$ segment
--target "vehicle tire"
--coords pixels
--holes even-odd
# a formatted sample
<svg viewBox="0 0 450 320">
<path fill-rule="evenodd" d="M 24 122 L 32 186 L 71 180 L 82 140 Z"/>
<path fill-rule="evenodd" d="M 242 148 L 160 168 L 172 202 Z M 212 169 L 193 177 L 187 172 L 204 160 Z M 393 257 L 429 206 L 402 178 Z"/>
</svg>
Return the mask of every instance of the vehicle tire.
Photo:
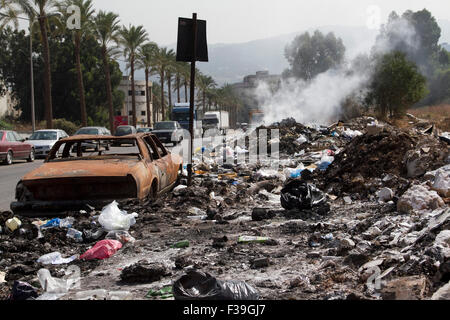
<svg viewBox="0 0 450 320">
<path fill-rule="evenodd" d="M 13 155 L 12 151 L 8 151 L 7 155 L 4 161 L 4 164 L 7 165 L 11 165 L 13 162 Z"/>
<path fill-rule="evenodd" d="M 110 146 L 108 143 L 105 148 L 107 152 L 108 151 L 110 150 Z"/>
<path fill-rule="evenodd" d="M 136 146 L 136 142 L 134 141 L 133 140 L 132 146 L 135 147 Z"/>
<path fill-rule="evenodd" d="M 27 160 L 27 162 L 34 162 L 35 158 L 35 150 L 32 148 L 30 152 L 30 154 Z"/>
</svg>

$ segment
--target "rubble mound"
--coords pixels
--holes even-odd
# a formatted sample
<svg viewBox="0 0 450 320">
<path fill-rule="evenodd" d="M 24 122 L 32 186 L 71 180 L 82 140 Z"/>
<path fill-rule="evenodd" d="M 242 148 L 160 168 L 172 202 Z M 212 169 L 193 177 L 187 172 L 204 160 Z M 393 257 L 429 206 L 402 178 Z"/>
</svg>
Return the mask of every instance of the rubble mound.
<svg viewBox="0 0 450 320">
<path fill-rule="evenodd" d="M 408 186 L 405 179 L 409 177 L 412 165 L 420 168 L 424 175 L 426 171 L 434 170 L 444 165 L 448 154 L 448 147 L 437 139 L 426 135 L 415 136 L 395 128 L 386 126 L 382 131 L 374 135 L 367 134 L 354 138 L 343 151 L 336 155 L 335 160 L 321 178 L 321 187 L 338 195 L 346 192 L 367 194 L 370 190 L 374 179 L 394 180 L 396 185 L 391 186 L 404 192 Z M 409 157 L 414 154 L 415 155 L 414 164 Z"/>
<path fill-rule="evenodd" d="M 279 130 L 280 141 L 279 144 L 279 149 L 281 153 L 289 154 L 293 154 L 299 152 L 304 149 L 303 144 L 299 144 L 297 141 L 300 135 L 302 134 L 310 137 L 311 134 L 311 130 L 302 124 L 296 122 L 296 120 L 292 118 L 288 118 L 278 123 L 275 123 L 269 126 L 261 126 L 257 128 L 257 132 L 263 129 L 270 130 L 275 129 Z"/>
</svg>

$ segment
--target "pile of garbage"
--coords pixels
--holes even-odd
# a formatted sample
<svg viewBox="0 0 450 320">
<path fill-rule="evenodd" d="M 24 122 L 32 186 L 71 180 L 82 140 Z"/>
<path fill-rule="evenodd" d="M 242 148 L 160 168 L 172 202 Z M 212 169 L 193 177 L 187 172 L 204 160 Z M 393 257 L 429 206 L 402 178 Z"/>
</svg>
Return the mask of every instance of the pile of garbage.
<svg viewBox="0 0 450 320">
<path fill-rule="evenodd" d="M 64 213 L 58 218 L 30 218 L 15 216 L 10 212 L 0 213 L 0 299 L 24 300 L 29 299 L 96 300 L 159 299 L 194 300 L 319 299 L 448 299 L 450 287 L 450 162 L 448 144 L 437 136 L 417 131 L 402 131 L 368 117 L 362 117 L 345 123 L 341 122 L 328 127 L 301 125 L 290 119 L 261 129 L 280 129 L 280 158 L 273 168 L 258 162 L 237 161 L 238 156 L 247 153 L 248 145 L 238 143 L 239 137 L 227 137 L 228 145 L 209 146 L 196 150 L 193 185 L 189 187 L 183 183 L 154 201 L 130 201 L 114 202 L 103 208 L 88 207 L 84 210 Z M 234 164 L 220 162 L 224 154 L 234 159 Z M 69 270 L 78 270 L 78 276 L 70 275 Z M 83 288 L 76 286 L 83 278 Z"/>
<path fill-rule="evenodd" d="M 385 125 L 381 131 L 374 134 L 366 134 L 355 138 L 336 156 L 333 163 L 323 175 L 319 177 L 320 185 L 330 193 L 337 195 L 345 193 L 358 193 L 365 196 L 376 191 L 383 186 L 402 192 L 410 185 L 408 179 L 423 177 L 427 171 L 435 170 L 445 165 L 448 160 L 449 154 L 448 146 L 434 137 L 427 135 L 419 135 L 415 136 L 395 128 Z"/>
</svg>

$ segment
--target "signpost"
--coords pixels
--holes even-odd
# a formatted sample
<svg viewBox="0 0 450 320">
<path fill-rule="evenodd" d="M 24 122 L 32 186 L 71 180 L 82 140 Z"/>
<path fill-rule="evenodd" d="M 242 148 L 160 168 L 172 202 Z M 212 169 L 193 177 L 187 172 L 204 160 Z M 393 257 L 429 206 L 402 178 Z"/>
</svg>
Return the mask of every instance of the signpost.
<svg viewBox="0 0 450 320">
<path fill-rule="evenodd" d="M 187 167 L 188 173 L 188 186 L 192 184 L 193 149 L 194 133 L 194 113 L 195 91 L 195 81 L 196 61 L 208 62 L 208 56 L 206 34 L 206 21 L 202 20 L 197 20 L 197 14 L 193 13 L 193 19 L 179 18 L 177 49 L 177 55 L 176 60 L 178 61 L 191 62 L 190 87 L 190 109 L 189 130 L 190 134 L 189 153 L 189 162 Z"/>
</svg>

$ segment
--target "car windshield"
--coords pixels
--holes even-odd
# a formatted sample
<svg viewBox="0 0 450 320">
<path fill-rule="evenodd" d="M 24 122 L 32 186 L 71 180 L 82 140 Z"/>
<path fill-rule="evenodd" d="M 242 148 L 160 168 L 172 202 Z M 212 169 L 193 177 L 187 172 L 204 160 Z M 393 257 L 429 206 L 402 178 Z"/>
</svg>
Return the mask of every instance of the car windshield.
<svg viewBox="0 0 450 320">
<path fill-rule="evenodd" d="M 150 128 L 139 128 L 137 131 L 140 133 L 145 132 L 150 132 Z"/>
<path fill-rule="evenodd" d="M 203 119 L 203 122 L 206 124 L 218 124 L 219 122 L 217 118 L 210 118 L 208 119 Z"/>
<path fill-rule="evenodd" d="M 190 116 L 189 112 L 174 112 L 173 115 L 173 120 L 178 121 L 189 121 Z"/>
<path fill-rule="evenodd" d="M 75 135 L 97 135 L 99 134 L 99 130 L 95 128 L 83 128 L 79 130 L 78 130 Z"/>
<path fill-rule="evenodd" d="M 31 140 L 57 140 L 57 133 L 55 132 L 48 131 L 45 131 L 41 132 L 36 132 L 28 139 Z"/>
<path fill-rule="evenodd" d="M 4 139 L 3 138 L 3 135 L 4 133 L 0 131 L 0 140 Z"/>
<path fill-rule="evenodd" d="M 158 130 L 171 130 L 175 128 L 175 123 L 173 122 L 160 122 L 155 124 L 155 129 Z"/>
<path fill-rule="evenodd" d="M 131 127 L 118 127 L 116 131 L 116 134 L 119 135 L 125 135 L 132 134 L 132 130 Z"/>
</svg>

